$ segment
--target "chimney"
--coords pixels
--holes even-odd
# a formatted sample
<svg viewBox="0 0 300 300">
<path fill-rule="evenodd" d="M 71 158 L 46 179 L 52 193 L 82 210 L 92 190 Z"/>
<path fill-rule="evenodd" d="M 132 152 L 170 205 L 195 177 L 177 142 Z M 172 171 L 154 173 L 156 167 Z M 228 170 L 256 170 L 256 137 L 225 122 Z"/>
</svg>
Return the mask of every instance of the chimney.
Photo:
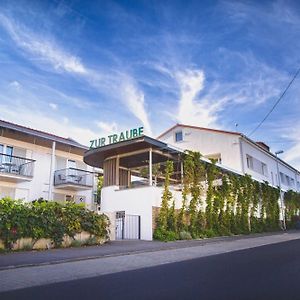
<svg viewBox="0 0 300 300">
<path fill-rule="evenodd" d="M 270 152 L 270 147 L 263 142 L 259 141 L 255 143 L 267 151 Z"/>
</svg>

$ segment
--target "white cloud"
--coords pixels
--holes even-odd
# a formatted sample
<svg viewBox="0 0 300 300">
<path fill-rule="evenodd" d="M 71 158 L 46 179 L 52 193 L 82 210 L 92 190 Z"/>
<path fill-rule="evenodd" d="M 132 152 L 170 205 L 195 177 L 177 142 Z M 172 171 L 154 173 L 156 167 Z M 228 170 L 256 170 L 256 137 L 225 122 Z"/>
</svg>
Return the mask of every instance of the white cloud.
<svg viewBox="0 0 300 300">
<path fill-rule="evenodd" d="M 145 133 L 151 135 L 152 133 L 151 126 L 148 117 L 145 100 L 144 97 L 144 93 L 136 87 L 136 86 L 130 78 L 125 78 L 121 87 L 121 91 L 123 96 L 123 100 L 125 104 L 131 113 L 143 124 L 145 131 Z"/>
<path fill-rule="evenodd" d="M 79 125 L 76 125 L 69 121 L 69 119 L 63 116 L 56 115 L 56 117 L 52 118 L 43 111 L 38 109 L 32 109 L 32 107 L 27 107 L 24 105 L 16 105 L 12 111 L 11 107 L 0 103 L 0 119 L 6 120 L 15 123 L 35 129 L 41 130 L 49 133 L 53 133 L 60 136 L 67 138 L 69 137 L 87 146 L 89 145 L 89 141 L 97 135 L 97 133 L 88 128 L 85 128 Z"/>
<path fill-rule="evenodd" d="M 23 87 L 22 86 L 18 81 L 13 81 L 9 83 L 9 86 L 17 90 L 19 90 Z"/>
<path fill-rule="evenodd" d="M 50 108 L 54 109 L 52 110 L 57 110 L 58 107 L 57 104 L 53 103 L 49 103 Z"/>
<path fill-rule="evenodd" d="M 118 129 L 118 127 L 116 123 L 115 122 L 109 123 L 101 121 L 97 121 L 96 123 L 97 127 L 101 128 L 100 129 L 102 134 L 110 134 L 116 132 Z"/>
<path fill-rule="evenodd" d="M 217 114 L 222 107 L 222 101 L 211 101 L 203 97 L 201 99 L 197 99 L 198 94 L 204 89 L 204 83 L 205 79 L 204 72 L 201 70 L 193 69 L 195 70 L 187 69 L 187 70 L 176 73 L 175 77 L 178 83 L 180 90 L 180 96 L 178 108 L 177 119 L 180 123 L 191 124 L 201 126 L 205 126 L 218 127 L 217 123 Z"/>
<path fill-rule="evenodd" d="M 87 69 L 85 67 L 81 62 L 79 57 L 73 55 L 67 52 L 53 42 L 32 32 L 25 27 L 21 26 L 16 23 L 11 19 L 0 13 L 0 23 L 6 30 L 17 45 L 19 47 L 33 55 L 34 55 L 46 61 L 51 64 L 54 68 L 58 70 L 62 70 L 70 73 L 85 74 L 87 73 Z"/>
<path fill-rule="evenodd" d="M 300 123 L 298 119 L 293 121 L 292 119 L 282 124 L 280 123 L 281 126 L 277 129 L 277 134 L 283 138 L 291 142 L 292 142 L 293 146 L 289 147 L 289 149 L 286 149 L 282 155 L 282 158 L 293 166 L 299 169 L 300 171 L 300 138 L 299 134 L 300 128 Z M 283 148 L 285 145 L 283 141 L 283 143 Z"/>
</svg>

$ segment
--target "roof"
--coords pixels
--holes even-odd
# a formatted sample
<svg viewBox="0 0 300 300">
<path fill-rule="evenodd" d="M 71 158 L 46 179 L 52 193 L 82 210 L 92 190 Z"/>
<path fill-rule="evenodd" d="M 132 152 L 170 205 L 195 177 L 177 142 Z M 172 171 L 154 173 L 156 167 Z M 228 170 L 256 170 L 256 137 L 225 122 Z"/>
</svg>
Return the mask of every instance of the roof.
<svg viewBox="0 0 300 300">
<path fill-rule="evenodd" d="M 137 166 L 142 162 L 149 159 L 149 155 L 145 152 L 141 154 L 141 150 L 154 149 L 171 154 L 177 154 L 182 153 L 177 150 L 168 146 L 167 144 L 161 141 L 152 138 L 148 136 L 143 135 L 143 136 L 120 142 L 89 150 L 85 152 L 84 157 L 84 162 L 89 165 L 97 167 L 103 168 L 103 164 L 106 159 L 112 157 L 128 153 L 133 153 L 133 157 L 134 161 L 128 158 L 123 158 L 123 166 L 130 168 L 130 167 Z M 161 162 L 162 156 L 153 153 L 153 163 Z"/>
<path fill-rule="evenodd" d="M 183 124 L 178 123 L 176 124 L 161 134 L 157 137 L 159 139 L 164 135 L 168 133 L 177 127 L 183 127 L 196 129 L 209 131 L 219 133 L 223 133 L 230 134 L 239 135 L 241 136 L 242 134 L 238 132 L 227 131 L 223 130 L 209 128 L 196 126 Z"/>
<path fill-rule="evenodd" d="M 66 138 L 62 137 L 49 133 L 35 129 L 34 129 L 20 125 L 6 121 L 2 120 L 0 120 L 0 130 L 1 128 L 13 130 L 21 133 L 45 139 L 58 142 L 67 145 L 79 148 L 85 150 L 89 149 L 85 146 L 81 144 L 70 138 Z"/>
<path fill-rule="evenodd" d="M 297 169 L 293 167 L 289 164 L 281 159 L 271 152 L 269 151 L 263 146 L 249 138 L 245 135 L 239 132 L 236 132 L 223 130 L 208 128 L 196 126 L 183 124 L 178 123 L 173 126 L 158 136 L 158 140 L 159 139 L 163 136 L 171 131 L 177 127 L 183 127 L 196 129 L 201 130 L 209 131 L 218 133 L 229 134 L 237 135 L 246 140 L 250 143 L 257 147 L 264 152 L 269 155 L 276 159 L 286 166 L 290 168 L 298 173 L 300 173 Z M 266 143 L 260 142 L 261 143 L 265 144 Z"/>
</svg>

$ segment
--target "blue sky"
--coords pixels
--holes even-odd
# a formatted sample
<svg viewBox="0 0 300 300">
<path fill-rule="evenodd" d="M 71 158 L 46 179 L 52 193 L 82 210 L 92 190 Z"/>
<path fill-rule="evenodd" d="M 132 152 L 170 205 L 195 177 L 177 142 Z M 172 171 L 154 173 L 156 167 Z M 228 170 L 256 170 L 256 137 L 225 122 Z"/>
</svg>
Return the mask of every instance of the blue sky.
<svg viewBox="0 0 300 300">
<path fill-rule="evenodd" d="M 208 127 L 235 130 L 235 123 L 239 123 L 238 131 L 249 134 L 262 119 L 278 98 L 300 65 L 300 1 L 90 1 L 26 1 L 0 0 L 0 118 L 6 120 L 72 138 L 88 145 L 89 140 L 109 133 L 143 125 L 148 134 L 156 136 L 177 122 Z M 251 138 L 264 141 L 271 146 L 271 150 L 285 149 L 283 158 L 300 168 L 300 79 L 298 78 L 271 116 Z"/>
</svg>

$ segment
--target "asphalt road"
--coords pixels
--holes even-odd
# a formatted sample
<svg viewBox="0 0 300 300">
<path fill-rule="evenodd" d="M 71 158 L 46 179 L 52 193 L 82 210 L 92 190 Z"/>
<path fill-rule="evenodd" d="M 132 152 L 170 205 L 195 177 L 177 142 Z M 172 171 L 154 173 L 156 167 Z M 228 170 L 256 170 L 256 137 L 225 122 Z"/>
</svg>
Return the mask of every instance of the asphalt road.
<svg viewBox="0 0 300 300">
<path fill-rule="evenodd" d="M 286 242 L 270 245 L 191 260 L 148 268 L 85 279 L 42 286 L 13 291 L 0 294 L 0 299 L 40 299 L 44 300 L 51 299 L 78 299 L 82 300 L 93 299 L 177 299 L 228 299 L 232 300 L 255 299 L 300 299 L 300 240 Z"/>
</svg>

